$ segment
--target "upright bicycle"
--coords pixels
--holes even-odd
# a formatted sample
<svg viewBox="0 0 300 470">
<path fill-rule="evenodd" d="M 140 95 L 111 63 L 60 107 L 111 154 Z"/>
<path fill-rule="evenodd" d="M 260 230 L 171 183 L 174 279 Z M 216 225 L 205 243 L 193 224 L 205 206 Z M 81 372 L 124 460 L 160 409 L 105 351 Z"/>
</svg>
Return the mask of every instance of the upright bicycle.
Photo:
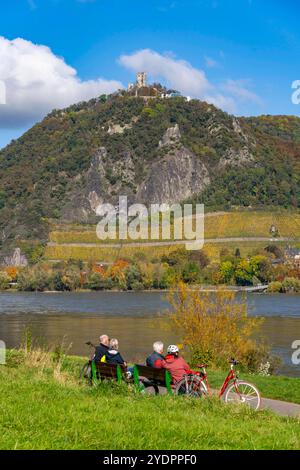
<svg viewBox="0 0 300 470">
<path fill-rule="evenodd" d="M 261 398 L 260 393 L 255 385 L 239 379 L 234 367 L 239 363 L 234 359 L 230 359 L 230 370 L 227 375 L 221 388 L 218 393 L 219 398 L 224 400 L 227 403 L 235 403 L 247 405 L 249 407 L 254 410 L 259 410 L 261 403 Z M 185 395 L 191 397 L 206 397 L 212 395 L 206 370 L 207 364 L 201 364 L 197 366 L 200 370 L 199 373 L 196 373 L 185 375 L 183 379 L 176 384 L 174 390 L 175 394 L 180 395 Z"/>
</svg>

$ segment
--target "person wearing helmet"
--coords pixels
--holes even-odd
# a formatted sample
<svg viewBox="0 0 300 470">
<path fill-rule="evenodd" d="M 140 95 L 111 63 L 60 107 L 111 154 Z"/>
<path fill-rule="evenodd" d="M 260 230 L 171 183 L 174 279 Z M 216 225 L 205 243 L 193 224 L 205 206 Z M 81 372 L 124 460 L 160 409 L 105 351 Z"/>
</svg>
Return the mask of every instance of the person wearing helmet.
<svg viewBox="0 0 300 470">
<path fill-rule="evenodd" d="M 173 383 L 180 381 L 186 374 L 192 373 L 191 369 L 181 356 L 179 356 L 179 348 L 175 345 L 170 345 L 167 349 L 167 354 L 165 357 L 165 359 L 157 363 L 156 367 L 165 369 L 169 371 L 171 375 Z"/>
</svg>

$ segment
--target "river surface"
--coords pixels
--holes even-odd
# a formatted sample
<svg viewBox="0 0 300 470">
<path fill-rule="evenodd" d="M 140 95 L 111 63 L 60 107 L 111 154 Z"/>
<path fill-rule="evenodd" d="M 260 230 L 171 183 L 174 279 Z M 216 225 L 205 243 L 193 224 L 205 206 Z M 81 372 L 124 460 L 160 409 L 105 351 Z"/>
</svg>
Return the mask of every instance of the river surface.
<svg viewBox="0 0 300 470">
<path fill-rule="evenodd" d="M 0 340 L 4 340 L 8 348 L 19 346 L 26 328 L 30 329 L 33 338 L 52 346 L 64 343 L 72 354 L 89 355 L 91 350 L 84 343 L 89 340 L 96 342 L 101 333 L 106 333 L 112 337 L 117 337 L 120 342 L 120 349 L 126 359 L 134 361 L 142 361 L 151 350 L 151 346 L 154 340 L 161 339 L 166 343 L 177 341 L 176 336 L 169 331 L 162 329 L 157 314 L 162 313 L 168 308 L 168 304 L 165 293 L 157 292 L 109 292 L 87 293 L 10 293 L 0 293 Z M 282 358 L 283 362 L 280 373 L 287 375 L 300 377 L 300 366 L 292 365 L 292 343 L 296 340 L 300 340 L 300 296 L 255 294 L 248 294 L 247 298 L 249 315 L 262 316 L 266 319 L 262 329 L 263 334 L 271 345 L 274 353 Z"/>
</svg>

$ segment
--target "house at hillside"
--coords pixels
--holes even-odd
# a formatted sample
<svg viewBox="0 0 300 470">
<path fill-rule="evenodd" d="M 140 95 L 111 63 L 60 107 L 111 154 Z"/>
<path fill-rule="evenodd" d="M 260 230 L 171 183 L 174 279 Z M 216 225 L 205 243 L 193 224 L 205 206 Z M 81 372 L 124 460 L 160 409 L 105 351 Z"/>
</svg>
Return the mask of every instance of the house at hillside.
<svg viewBox="0 0 300 470">
<path fill-rule="evenodd" d="M 287 260 L 291 263 L 295 265 L 296 267 L 300 268 L 300 251 L 298 248 L 288 247 L 287 247 L 285 251 L 285 255 Z"/>
</svg>

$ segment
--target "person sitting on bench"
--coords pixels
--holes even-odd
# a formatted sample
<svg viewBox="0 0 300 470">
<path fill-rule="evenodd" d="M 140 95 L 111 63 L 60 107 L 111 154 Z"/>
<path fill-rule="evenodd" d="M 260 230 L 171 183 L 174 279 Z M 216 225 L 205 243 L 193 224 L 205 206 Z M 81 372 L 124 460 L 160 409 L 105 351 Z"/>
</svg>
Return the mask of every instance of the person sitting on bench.
<svg viewBox="0 0 300 470">
<path fill-rule="evenodd" d="M 116 339 L 111 339 L 110 341 L 108 350 L 105 355 L 106 357 L 106 363 L 109 364 L 118 364 L 126 366 L 126 363 L 118 350 L 119 346 L 118 340 Z"/>
<path fill-rule="evenodd" d="M 162 360 L 164 360 L 163 352 L 164 348 L 164 344 L 160 341 L 157 341 L 153 343 L 153 351 L 151 355 L 146 359 L 146 364 L 148 367 L 152 367 L 154 368 L 159 367 L 160 364 Z"/>
<path fill-rule="evenodd" d="M 162 368 L 168 370 L 170 373 L 174 384 L 179 381 L 187 374 L 192 373 L 192 372 L 189 366 L 179 354 L 179 348 L 175 345 L 170 345 L 167 350 L 167 354 L 164 360 L 159 363 L 157 361 L 157 368 Z"/>
<path fill-rule="evenodd" d="M 106 353 L 108 352 L 110 339 L 109 339 L 108 335 L 104 334 L 105 335 L 101 335 L 99 339 L 100 340 L 100 344 L 95 348 L 95 353 L 93 359 L 94 362 L 105 362 L 106 360 Z"/>
</svg>

